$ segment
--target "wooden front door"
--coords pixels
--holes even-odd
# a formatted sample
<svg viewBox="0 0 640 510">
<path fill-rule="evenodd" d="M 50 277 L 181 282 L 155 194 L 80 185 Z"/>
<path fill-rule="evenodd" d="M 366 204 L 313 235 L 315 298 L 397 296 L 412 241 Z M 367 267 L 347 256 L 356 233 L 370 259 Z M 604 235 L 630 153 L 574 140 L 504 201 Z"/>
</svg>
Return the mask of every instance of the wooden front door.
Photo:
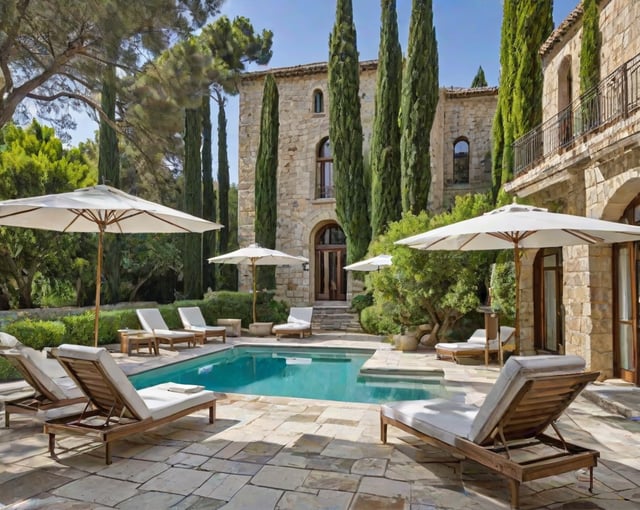
<svg viewBox="0 0 640 510">
<path fill-rule="evenodd" d="M 346 264 L 346 243 L 344 233 L 338 225 L 333 224 L 321 229 L 316 237 L 315 260 L 315 299 L 322 301 L 346 301 L 346 280 L 344 268 Z"/>
<path fill-rule="evenodd" d="M 640 261 L 639 247 L 634 243 L 628 243 L 621 245 L 616 245 L 614 252 L 615 256 L 615 305 L 614 356 L 614 375 L 626 381 L 636 384 L 640 383 L 638 376 L 638 342 L 640 325 L 638 319 L 638 285 L 640 277 L 639 265 Z"/>
</svg>

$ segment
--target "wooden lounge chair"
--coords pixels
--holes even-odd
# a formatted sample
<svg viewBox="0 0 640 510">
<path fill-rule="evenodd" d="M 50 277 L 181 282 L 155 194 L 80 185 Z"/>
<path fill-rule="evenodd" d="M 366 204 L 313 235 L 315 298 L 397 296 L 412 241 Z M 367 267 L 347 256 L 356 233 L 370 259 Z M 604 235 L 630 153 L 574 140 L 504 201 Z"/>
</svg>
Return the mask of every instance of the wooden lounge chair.
<svg viewBox="0 0 640 510">
<path fill-rule="evenodd" d="M 312 335 L 312 330 L 311 323 L 313 311 L 313 307 L 291 307 L 288 318 L 287 323 L 277 325 L 273 326 L 272 331 L 278 339 L 282 336 L 292 335 L 302 338 L 306 335 Z"/>
<path fill-rule="evenodd" d="M 466 342 L 461 342 L 439 343 L 435 345 L 436 354 L 439 359 L 449 359 L 457 363 L 463 358 L 484 357 L 485 363 L 488 364 L 489 356 L 497 353 L 502 365 L 502 356 L 504 352 L 509 350 L 514 343 L 515 328 L 502 325 L 499 329 L 499 337 L 491 339 L 487 342 L 485 329 L 477 329 Z"/>
<path fill-rule="evenodd" d="M 480 408 L 442 399 L 394 402 L 381 406 L 381 442 L 387 443 L 387 425 L 393 425 L 418 437 L 428 443 L 461 457 L 473 460 L 509 479 L 512 508 L 519 508 L 519 487 L 521 483 L 584 468 L 590 469 L 590 491 L 593 486 L 593 467 L 597 465 L 599 452 L 574 445 L 564 440 L 555 422 L 585 386 L 597 378 L 599 372 L 584 372 L 584 360 L 577 356 L 512 356 L 505 365 L 500 375 Z M 557 438 L 544 434 L 549 425 L 555 431 Z"/>
<path fill-rule="evenodd" d="M 197 332 L 204 335 L 205 339 L 215 337 L 222 337 L 223 343 L 226 343 L 226 326 L 213 326 L 207 325 L 203 316 L 200 308 L 196 306 L 197 307 L 179 307 L 178 311 L 185 330 Z"/>
<path fill-rule="evenodd" d="M 63 344 L 55 354 L 57 358 L 88 398 L 89 403 L 83 412 L 71 416 L 45 421 L 44 433 L 49 434 L 49 449 L 51 456 L 55 458 L 55 434 L 60 433 L 91 436 L 105 443 L 105 464 L 111 464 L 111 443 L 115 440 L 168 423 L 202 409 L 209 409 L 209 423 L 213 423 L 215 418 L 216 398 L 212 391 L 203 390 L 201 386 L 188 385 L 173 383 L 164 383 L 137 391 L 106 349 L 75 345 Z"/>
<path fill-rule="evenodd" d="M 169 329 L 160 312 L 157 308 L 147 308 L 143 309 L 135 309 L 142 328 L 146 331 L 154 334 L 158 343 L 169 343 L 170 349 L 175 350 L 174 344 L 187 342 L 188 347 L 191 347 L 191 343 L 195 344 L 197 340 L 203 340 L 204 336 L 200 333 L 185 331 L 178 331 Z"/>
<path fill-rule="evenodd" d="M 76 404 L 87 402 L 87 398 L 68 377 L 60 377 L 67 375 L 55 359 L 44 359 L 44 354 L 25 346 L 14 349 L 0 349 L 0 356 L 6 360 L 19 371 L 25 380 L 33 390 L 33 394 L 27 396 L 23 395 L 15 399 L 10 399 L 4 402 L 5 420 L 5 428 L 10 427 L 10 414 L 34 414 L 41 411 L 46 411 Z"/>
</svg>

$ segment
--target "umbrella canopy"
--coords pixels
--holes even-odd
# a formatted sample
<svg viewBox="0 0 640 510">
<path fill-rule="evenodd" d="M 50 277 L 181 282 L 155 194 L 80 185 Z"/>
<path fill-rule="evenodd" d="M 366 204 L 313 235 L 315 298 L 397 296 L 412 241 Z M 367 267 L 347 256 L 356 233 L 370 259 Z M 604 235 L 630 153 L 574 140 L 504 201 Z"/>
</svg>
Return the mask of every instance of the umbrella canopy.
<svg viewBox="0 0 640 510">
<path fill-rule="evenodd" d="M 346 270 L 357 271 L 376 271 L 383 267 L 391 266 L 392 262 L 392 255 L 382 254 L 345 266 L 344 269 Z"/>
<path fill-rule="evenodd" d="M 525 248 L 540 248 L 587 244 L 614 243 L 640 240 L 640 227 L 579 216 L 551 212 L 543 208 L 514 203 L 486 213 L 481 216 L 438 228 L 397 241 L 396 244 L 405 245 L 422 250 L 481 250 L 514 249 L 516 292 L 516 350 L 519 350 L 519 285 L 520 269 L 519 250 Z"/>
<path fill-rule="evenodd" d="M 244 264 L 251 265 L 252 270 L 253 290 L 253 304 L 252 308 L 253 318 L 253 322 L 257 322 L 256 305 L 256 266 L 304 264 L 308 262 L 308 258 L 291 255 L 275 250 L 264 248 L 255 243 L 250 246 L 236 250 L 232 252 L 207 259 L 210 263 L 237 264 Z"/>
<path fill-rule="evenodd" d="M 104 185 L 99 185 L 76 190 L 72 192 L 0 201 L 0 225 L 42 229 L 65 232 L 91 232 L 99 234 L 96 286 L 96 301 L 94 331 L 94 345 L 98 343 L 98 318 L 100 303 L 101 270 L 104 233 L 199 233 L 223 227 L 220 225 L 165 206 L 130 195 L 120 190 Z"/>
</svg>

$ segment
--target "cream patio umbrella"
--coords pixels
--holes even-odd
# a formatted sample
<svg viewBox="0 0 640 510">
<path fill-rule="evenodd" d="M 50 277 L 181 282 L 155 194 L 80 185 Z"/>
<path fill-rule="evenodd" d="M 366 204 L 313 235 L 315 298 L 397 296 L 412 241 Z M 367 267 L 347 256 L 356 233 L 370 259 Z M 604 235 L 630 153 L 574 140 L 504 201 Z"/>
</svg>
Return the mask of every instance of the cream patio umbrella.
<svg viewBox="0 0 640 510">
<path fill-rule="evenodd" d="M 345 270 L 354 271 L 378 271 L 380 268 L 392 266 L 392 255 L 382 254 L 357 262 L 353 263 L 344 267 Z"/>
<path fill-rule="evenodd" d="M 485 250 L 514 249 L 516 292 L 516 316 L 515 333 L 516 351 L 519 352 L 519 300 L 520 250 L 528 248 L 540 248 L 587 244 L 614 243 L 640 240 L 640 227 L 585 217 L 551 212 L 543 208 L 520 204 L 514 203 L 494 210 L 477 217 L 441 227 L 397 241 L 396 244 L 424 250 Z"/>
<path fill-rule="evenodd" d="M 208 259 L 209 263 L 238 264 L 247 264 L 251 266 L 252 272 L 253 297 L 252 306 L 253 323 L 257 322 L 256 305 L 256 267 L 266 265 L 288 265 L 308 263 L 308 259 L 304 257 L 300 257 L 291 255 L 275 250 L 264 248 L 256 244 L 251 244 L 250 246 L 236 250 L 232 252 L 214 257 Z"/>
<path fill-rule="evenodd" d="M 68 232 L 89 232 L 98 233 L 98 246 L 94 330 L 94 346 L 98 344 L 98 333 L 103 245 L 103 237 L 105 233 L 197 233 L 223 228 L 220 225 L 162 205 L 133 196 L 115 188 L 104 185 L 96 185 L 71 192 L 0 201 L 0 225 Z"/>
</svg>

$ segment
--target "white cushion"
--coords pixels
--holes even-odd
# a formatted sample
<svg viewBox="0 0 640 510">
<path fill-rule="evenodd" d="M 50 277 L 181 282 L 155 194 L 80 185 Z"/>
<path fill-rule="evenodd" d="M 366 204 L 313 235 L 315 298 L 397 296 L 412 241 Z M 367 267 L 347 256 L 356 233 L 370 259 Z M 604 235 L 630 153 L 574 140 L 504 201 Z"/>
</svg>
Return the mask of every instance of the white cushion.
<svg viewBox="0 0 640 510">
<path fill-rule="evenodd" d="M 527 379 L 544 376 L 577 373 L 583 372 L 586 362 L 579 356 L 540 355 L 542 356 L 511 356 L 502 369 L 498 378 L 485 399 L 472 425 L 468 438 L 477 443 L 482 443 L 492 432 Z"/>
<path fill-rule="evenodd" d="M 273 326 L 272 331 L 296 331 L 305 330 L 310 327 L 310 323 L 295 323 L 291 322 L 289 323 L 281 324 Z"/>
<path fill-rule="evenodd" d="M 181 319 L 185 328 L 201 327 L 205 327 L 206 323 L 201 311 L 199 307 L 178 307 L 178 311 Z"/>
<path fill-rule="evenodd" d="M 151 413 L 147 406 L 125 374 L 106 349 L 79 345 L 62 344 L 57 352 L 59 356 L 82 360 L 97 361 L 105 371 L 105 375 L 118 390 L 123 400 L 138 418 L 143 419 L 150 417 Z"/>
<path fill-rule="evenodd" d="M 442 399 L 427 400 L 401 401 L 381 405 L 381 413 L 385 416 L 392 418 L 421 432 L 453 446 L 457 437 L 467 437 L 474 419 L 478 411 L 477 407 L 459 402 Z"/>
<path fill-rule="evenodd" d="M 0 348 L 14 348 L 23 344 L 17 340 L 17 338 L 9 334 L 4 332 L 0 332 Z"/>
<path fill-rule="evenodd" d="M 139 394 L 142 398 L 150 411 L 153 419 L 160 419 L 191 407 L 195 405 L 211 402 L 215 400 L 215 395 L 213 391 L 204 390 L 194 393 L 182 393 L 175 391 L 169 391 L 169 388 L 173 388 L 182 386 L 186 387 L 191 385 L 184 385 L 169 382 L 157 385 L 139 390 Z"/>
<path fill-rule="evenodd" d="M 153 332 L 156 335 L 164 338 L 179 339 L 193 338 L 193 333 L 185 331 L 176 331 L 165 329 L 154 329 Z"/>
</svg>

